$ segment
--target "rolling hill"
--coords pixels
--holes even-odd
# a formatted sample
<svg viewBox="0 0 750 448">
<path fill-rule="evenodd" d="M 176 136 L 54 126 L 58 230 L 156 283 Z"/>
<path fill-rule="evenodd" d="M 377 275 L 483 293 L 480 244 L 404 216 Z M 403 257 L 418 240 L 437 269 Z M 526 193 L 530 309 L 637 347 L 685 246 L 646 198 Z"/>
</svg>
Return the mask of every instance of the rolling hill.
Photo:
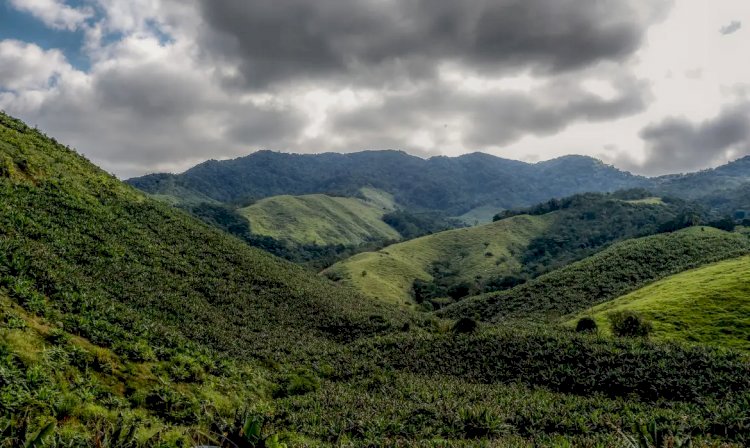
<svg viewBox="0 0 750 448">
<path fill-rule="evenodd" d="M 619 446 L 629 437 L 652 437 L 638 428 L 650 428 L 671 443 L 688 437 L 696 447 L 748 445 L 747 400 L 750 393 L 750 361 L 743 352 L 636 340 L 615 340 L 519 322 L 501 326 L 472 327 L 376 302 L 254 248 L 122 183 L 63 146 L 17 120 L 0 113 L 0 446 L 18 446 L 175 448 L 189 446 L 251 447 L 422 446 Z M 491 225 L 543 221 L 545 217 L 518 216 Z"/>
<path fill-rule="evenodd" d="M 693 227 L 676 232 L 623 241 L 585 259 L 543 275 L 522 285 L 504 291 L 465 299 L 438 312 L 441 316 L 454 318 L 471 317 L 482 320 L 499 322 L 511 318 L 536 319 L 543 320 L 554 319 L 583 310 L 593 305 L 611 300 L 661 278 L 713 262 L 745 254 L 750 251 L 750 239 L 743 235 L 705 227 Z"/>
<path fill-rule="evenodd" d="M 399 303 L 430 302 L 432 307 L 442 307 L 461 297 L 484 290 L 511 286 L 592 254 L 614 241 L 657 233 L 660 227 L 677 216 L 684 204 L 667 204 L 653 199 L 632 201 L 619 199 L 624 192 L 611 195 L 591 193 L 578 195 L 515 212 L 507 212 L 509 216 L 492 223 L 469 228 L 437 233 L 429 236 L 389 246 L 379 251 L 362 253 L 335 264 L 322 273 L 328 277 L 346 284 L 373 298 Z"/>
<path fill-rule="evenodd" d="M 0 297 L 2 304 L 0 332 L 2 414 L 18 415 L 5 430 L 40 424 L 54 415 L 70 434 L 92 434 L 91 430 L 123 413 L 130 421 L 138 415 L 151 419 L 157 430 L 167 424 L 179 427 L 205 425 L 238 412 L 250 398 L 267 389 L 254 366 L 257 360 L 303 359 L 308 350 L 326 347 L 401 325 L 410 317 L 338 287 L 300 267 L 253 248 L 127 186 L 68 149 L 9 116 L 0 113 Z M 220 407 L 200 408 L 207 399 Z M 55 411 L 58 402 L 66 411 Z"/>
<path fill-rule="evenodd" d="M 530 240 L 541 233 L 548 223 L 544 217 L 519 216 L 505 221 L 469 228 L 450 230 L 389 246 L 377 252 L 364 252 L 334 265 L 322 273 L 330 278 L 338 279 L 369 296 L 380 300 L 404 304 L 414 303 L 411 295 L 412 285 L 416 279 L 429 280 L 433 277 L 430 272 L 434 263 L 449 260 L 460 272 L 461 280 L 474 281 L 478 277 L 490 277 L 520 272 L 521 266 L 516 257 L 528 244 Z"/>
<path fill-rule="evenodd" d="M 301 245 L 339 245 L 352 246 L 374 241 L 395 241 L 401 238 L 400 234 L 382 220 L 383 215 L 395 209 L 395 204 L 386 195 L 380 194 L 383 199 L 378 203 L 357 198 L 333 197 L 320 194 L 299 196 L 279 196 L 263 199 L 250 206 L 236 210 L 238 213 L 248 219 L 252 233 Z M 373 195 L 379 193 L 372 190 Z"/>
<path fill-rule="evenodd" d="M 651 321 L 655 338 L 672 339 L 750 350 L 750 257 L 744 256 L 679 273 L 582 312 L 580 316 L 592 316 L 605 331 L 609 328 L 607 317 L 608 313 L 625 310 L 636 311 Z"/>
</svg>

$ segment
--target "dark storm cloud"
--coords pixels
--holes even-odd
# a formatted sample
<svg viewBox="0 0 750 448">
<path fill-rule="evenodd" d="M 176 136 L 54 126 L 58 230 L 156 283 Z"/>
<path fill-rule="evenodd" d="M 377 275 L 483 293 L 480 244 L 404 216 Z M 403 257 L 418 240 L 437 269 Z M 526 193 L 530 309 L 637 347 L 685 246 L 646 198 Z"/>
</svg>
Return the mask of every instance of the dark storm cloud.
<svg viewBox="0 0 750 448">
<path fill-rule="evenodd" d="M 715 118 L 699 123 L 694 123 L 681 118 L 669 118 L 660 123 L 651 125 L 643 129 L 640 135 L 647 145 L 647 159 L 640 167 L 640 171 L 647 173 L 690 171 L 702 168 L 750 153 L 750 102 L 724 108 Z"/>
<path fill-rule="evenodd" d="M 336 80 L 344 78 L 350 83 L 371 83 L 429 77 L 438 62 L 449 61 L 481 71 L 503 72 L 529 68 L 538 73 L 559 73 L 588 66 L 604 60 L 622 60 L 638 49 L 646 27 L 666 10 L 667 1 L 583 0 L 305 0 L 198 0 L 209 31 L 204 34 L 204 51 L 212 56 L 237 61 L 246 85 L 259 87 L 292 79 Z"/>
<path fill-rule="evenodd" d="M 738 31 L 742 28 L 742 23 L 736 20 L 724 26 L 720 29 L 720 33 L 724 35 L 729 35 L 734 33 Z"/>
</svg>

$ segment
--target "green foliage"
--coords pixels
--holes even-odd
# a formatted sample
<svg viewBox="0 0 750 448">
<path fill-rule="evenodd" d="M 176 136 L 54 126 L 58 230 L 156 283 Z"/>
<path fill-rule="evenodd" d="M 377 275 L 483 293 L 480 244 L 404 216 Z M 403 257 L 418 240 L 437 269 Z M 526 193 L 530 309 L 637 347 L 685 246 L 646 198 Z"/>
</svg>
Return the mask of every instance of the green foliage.
<svg viewBox="0 0 750 448">
<path fill-rule="evenodd" d="M 341 244 L 329 244 L 325 245 L 311 244 L 298 244 L 291 241 L 258 234 L 252 232 L 248 219 L 241 215 L 235 210 L 228 206 L 202 202 L 197 204 L 184 204 L 180 207 L 206 223 L 221 229 L 243 240 L 251 246 L 258 248 L 284 259 L 310 267 L 317 271 L 331 265 L 335 262 L 361 252 L 378 249 L 388 244 L 391 240 L 379 240 L 375 238 L 364 243 L 351 245 Z"/>
<path fill-rule="evenodd" d="M 418 213 L 401 210 L 397 210 L 383 215 L 382 220 L 397 231 L 401 235 L 403 239 L 412 239 L 431 234 L 455 228 L 462 227 L 461 223 L 443 216 L 439 213 L 433 212 L 426 212 Z"/>
<path fill-rule="evenodd" d="M 590 333 L 594 332 L 594 333 L 598 330 L 598 326 L 596 322 L 593 318 L 589 317 L 584 317 L 579 319 L 576 325 L 576 332 L 583 333 Z"/>
<path fill-rule="evenodd" d="M 617 336 L 622 337 L 647 337 L 651 332 L 653 328 L 652 324 L 639 314 L 632 311 L 620 311 L 610 313 L 608 316 L 612 328 L 612 332 Z"/>
<path fill-rule="evenodd" d="M 475 227 L 445 231 L 389 246 L 376 252 L 362 253 L 338 263 L 323 272 L 327 275 L 331 273 L 342 279 L 344 283 L 371 297 L 384 301 L 400 303 L 415 303 L 414 290 L 415 281 L 420 280 L 425 283 L 417 283 L 418 294 L 422 294 L 418 300 L 431 301 L 436 298 L 452 296 L 456 299 L 481 288 L 483 280 L 519 273 L 521 267 L 517 258 L 529 241 L 544 231 L 552 217 L 539 217 L 519 216 L 508 220 Z M 364 270 L 369 273 L 365 278 L 358 275 Z M 487 251 L 494 253 L 493 257 L 484 256 Z M 431 306 L 443 306 L 435 302 Z M 420 292 L 420 286 L 426 286 Z"/>
<path fill-rule="evenodd" d="M 342 196 L 355 196 L 362 187 L 370 187 L 392 194 L 395 201 L 410 210 L 444 211 L 450 216 L 457 216 L 481 206 L 491 205 L 499 209 L 531 205 L 559 195 L 565 196 L 586 191 L 611 191 L 648 184 L 647 180 L 623 172 L 588 157 L 570 156 L 535 164 L 507 160 L 480 153 L 470 154 L 455 158 L 438 157 L 426 160 L 396 151 L 369 151 L 347 154 L 299 155 L 260 151 L 248 156 L 228 161 L 207 161 L 179 175 L 156 174 L 128 180 L 130 184 L 150 193 L 185 197 L 190 200 L 197 196 L 208 197 L 221 202 L 230 203 L 251 196 L 257 199 L 281 195 L 299 195 L 319 193 Z"/>
<path fill-rule="evenodd" d="M 478 329 L 478 323 L 472 319 L 464 317 L 460 319 L 453 325 L 452 330 L 454 333 L 461 334 L 472 333 Z"/>
<path fill-rule="evenodd" d="M 613 339 L 554 328 L 516 324 L 504 327 L 465 325 L 474 331 L 450 332 L 452 323 L 373 301 L 248 246 L 122 184 L 70 151 L 8 116 L 0 115 L 0 156 L 12 160 L 13 175 L 0 177 L 0 429 L 0 446 L 17 446 L 41 438 L 50 446 L 135 448 L 211 445 L 226 447 L 343 446 L 617 446 L 635 422 L 656 422 L 658 434 L 692 434 L 696 443 L 747 446 L 750 367 L 747 356 L 738 352 L 635 339 Z M 520 272 L 517 256 L 550 222 L 543 216 L 511 218 L 475 231 L 469 228 L 434 236 L 440 244 L 415 245 L 425 257 L 411 264 L 423 269 L 452 252 L 465 280 L 476 282 L 478 269 L 491 269 L 495 276 Z M 708 229 L 694 242 L 703 259 L 745 249 L 732 235 Z M 351 272 L 362 281 L 377 280 L 384 272 L 360 266 Z M 714 250 L 700 244 L 713 236 Z M 686 254 L 670 267 L 685 266 Z"/>
<path fill-rule="evenodd" d="M 677 232 L 624 241 L 581 261 L 569 265 L 508 290 L 469 298 L 439 311 L 439 315 L 452 318 L 467 316 L 487 321 L 499 321 L 512 317 L 543 319 L 555 319 L 616 298 L 655 280 L 692 268 L 747 253 L 750 248 L 749 240 L 744 235 L 727 233 L 711 228 L 692 228 Z"/>
<path fill-rule="evenodd" d="M 747 279 L 750 274 L 750 258 L 743 256 L 681 272 L 645 286 L 630 293 L 601 304 L 584 312 L 596 319 L 603 327 L 610 312 L 633 310 L 649 319 L 654 327 L 653 338 L 674 339 L 750 350 L 750 303 L 747 299 L 750 294 Z"/>
</svg>

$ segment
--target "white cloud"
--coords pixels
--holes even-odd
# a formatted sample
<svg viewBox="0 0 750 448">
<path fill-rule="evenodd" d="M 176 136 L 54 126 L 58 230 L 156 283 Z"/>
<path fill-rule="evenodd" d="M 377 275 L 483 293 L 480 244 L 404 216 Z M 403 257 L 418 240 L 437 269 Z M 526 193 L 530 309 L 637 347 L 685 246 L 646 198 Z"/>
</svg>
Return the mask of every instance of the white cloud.
<svg viewBox="0 0 750 448">
<path fill-rule="evenodd" d="M 58 50 L 44 50 L 36 45 L 13 40 L 2 40 L 0 44 L 0 85 L 7 90 L 20 91 L 31 91 L 49 88 L 57 77 L 72 70 L 71 66 L 67 63 L 63 54 Z"/>
<path fill-rule="evenodd" d="M 10 4 L 15 8 L 21 11 L 29 13 L 42 21 L 49 27 L 57 29 L 75 30 L 82 26 L 86 20 L 93 16 L 93 9 L 89 7 L 79 8 L 74 8 L 59 0 L 10 0 Z"/>
</svg>

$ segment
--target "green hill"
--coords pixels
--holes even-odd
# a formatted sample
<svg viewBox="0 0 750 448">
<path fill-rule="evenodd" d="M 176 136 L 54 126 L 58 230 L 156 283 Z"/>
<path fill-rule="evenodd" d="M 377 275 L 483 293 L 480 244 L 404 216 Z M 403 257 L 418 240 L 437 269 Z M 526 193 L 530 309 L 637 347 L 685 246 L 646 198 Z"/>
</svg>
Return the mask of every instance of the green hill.
<svg viewBox="0 0 750 448">
<path fill-rule="evenodd" d="M 291 358 L 304 364 L 304 353 L 398 326 L 408 317 L 338 287 L 300 267 L 253 248 L 127 186 L 68 149 L 14 119 L 0 113 L 0 294 L 3 304 L 0 356 L 1 414 L 27 415 L 35 426 L 53 414 L 55 403 L 72 402 L 56 419 L 69 422 L 69 433 L 84 432 L 119 414 L 148 416 L 160 425 L 203 426 L 241 410 L 264 382 L 254 374 L 253 359 L 277 363 Z M 221 407 L 201 408 L 204 400 L 213 400 Z M 90 365 L 97 373 L 87 374 Z"/>
<path fill-rule="evenodd" d="M 609 329 L 607 314 L 616 311 L 631 310 L 640 313 L 652 322 L 655 338 L 675 339 L 750 350 L 750 257 L 744 256 L 679 273 L 592 308 L 580 314 L 594 317 L 602 329 Z"/>
<path fill-rule="evenodd" d="M 476 227 L 446 231 L 389 246 L 379 251 L 359 254 L 336 264 L 323 273 L 329 277 L 341 280 L 364 294 L 381 300 L 399 303 L 412 303 L 411 289 L 415 279 L 430 280 L 434 277 L 430 272 L 434 263 L 447 260 L 459 273 L 459 279 L 473 282 L 479 277 L 486 278 L 520 272 L 521 266 L 516 258 L 535 236 L 543 232 L 548 223 L 548 218 L 520 216 L 511 219 Z"/>
<path fill-rule="evenodd" d="M 374 241 L 391 241 L 400 239 L 400 234 L 382 220 L 383 215 L 395 209 L 395 204 L 384 201 L 377 203 L 350 197 L 333 197 L 320 194 L 299 196 L 276 196 L 261 200 L 251 206 L 239 209 L 238 213 L 249 219 L 252 233 L 302 245 L 339 245 L 352 246 Z"/>
<path fill-rule="evenodd" d="M 555 318 L 585 309 L 595 304 L 610 300 L 660 278 L 709 263 L 741 255 L 750 252 L 750 241 L 746 236 L 706 227 L 695 227 L 676 232 L 629 240 L 618 243 L 588 258 L 551 272 L 514 288 L 500 292 L 469 298 L 439 311 L 440 316 L 456 318 L 468 316 L 487 321 L 501 321 L 512 317 L 543 319 Z"/>
<path fill-rule="evenodd" d="M 654 199 L 629 201 L 620 198 L 628 192 L 612 194 L 589 193 L 547 202 L 531 208 L 505 212 L 492 223 L 475 227 L 438 233 L 415 240 L 389 246 L 379 251 L 359 254 L 336 264 L 323 273 L 330 278 L 341 281 L 372 297 L 398 303 L 429 302 L 430 306 L 439 308 L 467 295 L 507 288 L 590 255 L 616 241 L 657 233 L 662 226 L 673 221 L 687 205 L 680 202 L 668 204 Z"/>
</svg>

